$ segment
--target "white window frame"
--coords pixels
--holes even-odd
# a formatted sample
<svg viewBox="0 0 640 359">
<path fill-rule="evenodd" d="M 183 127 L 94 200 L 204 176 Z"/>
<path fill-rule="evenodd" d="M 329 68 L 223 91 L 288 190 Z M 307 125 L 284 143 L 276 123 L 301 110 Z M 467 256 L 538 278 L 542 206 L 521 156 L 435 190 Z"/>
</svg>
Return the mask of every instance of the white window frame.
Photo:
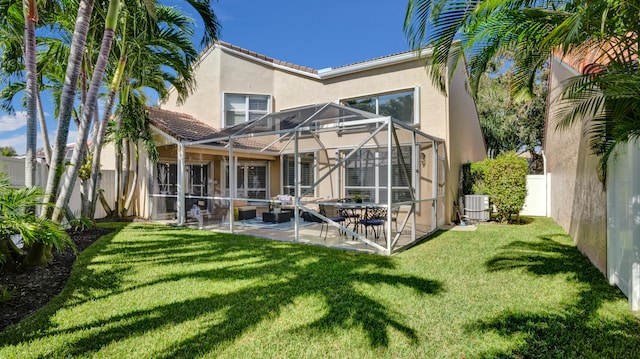
<svg viewBox="0 0 640 359">
<path fill-rule="evenodd" d="M 347 197 L 347 191 L 373 191 L 373 197 L 368 199 L 372 202 L 379 203 L 386 201 L 386 197 L 381 196 L 381 191 L 385 189 L 388 190 L 393 187 L 389 184 L 385 187 L 380 184 L 381 175 L 380 170 L 382 160 L 380 156 L 382 153 L 386 153 L 386 147 L 381 151 L 372 147 L 363 147 L 359 150 L 373 150 L 374 160 L 374 184 L 370 186 L 352 186 L 347 183 L 346 163 L 341 166 L 340 177 L 339 181 L 342 181 L 344 191 L 343 196 Z M 410 183 L 408 187 L 394 187 L 397 189 L 405 189 L 415 192 L 416 198 L 420 198 L 419 186 L 416 188 L 415 184 L 419 182 L 419 175 L 412 176 L 411 173 L 416 173 L 417 165 L 413 156 L 411 156 L 407 159 L 410 165 L 409 173 L 410 179 L 414 183 Z M 388 170 L 391 170 L 391 160 L 386 158 Z M 344 156 L 350 150 L 341 150 L 342 154 L 339 156 Z"/>
<path fill-rule="evenodd" d="M 221 127 L 222 128 L 230 127 L 234 125 L 227 125 L 227 120 L 226 116 L 227 112 L 227 96 L 245 96 L 245 119 L 244 123 L 248 122 L 250 117 L 249 114 L 252 113 L 259 113 L 261 117 L 272 112 L 272 96 L 269 94 L 258 94 L 238 93 L 233 93 L 231 92 L 222 94 Z M 267 97 L 267 110 L 263 111 L 249 110 L 249 101 L 251 97 Z"/>
</svg>

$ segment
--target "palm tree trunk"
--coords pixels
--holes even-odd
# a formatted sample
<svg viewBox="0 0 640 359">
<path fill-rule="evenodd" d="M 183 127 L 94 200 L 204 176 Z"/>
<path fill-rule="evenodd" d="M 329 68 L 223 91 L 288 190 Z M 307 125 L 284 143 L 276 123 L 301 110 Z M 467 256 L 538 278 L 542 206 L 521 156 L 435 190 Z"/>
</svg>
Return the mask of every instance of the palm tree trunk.
<svg viewBox="0 0 640 359">
<path fill-rule="evenodd" d="M 98 191 L 98 196 L 99 200 L 106 212 L 107 213 L 107 217 L 112 217 L 114 212 L 110 207 L 106 199 L 105 199 L 102 191 Z"/>
<path fill-rule="evenodd" d="M 118 68 L 110 86 L 111 88 L 102 120 L 97 127 L 94 138 L 94 151 L 93 155 L 89 191 L 89 196 L 90 205 L 89 212 L 90 218 L 94 218 L 97 204 L 97 196 L 98 192 L 102 145 L 113 106 L 115 102 L 116 92 L 120 84 L 126 63 L 126 56 L 122 56 L 119 62 Z"/>
<path fill-rule="evenodd" d="M 129 185 L 131 158 L 130 154 L 131 148 L 129 139 L 124 139 L 123 153 L 122 182 L 121 193 L 119 194 L 120 202 L 121 216 L 123 216 L 126 211 L 125 204 L 125 198 L 128 191 Z"/>
<path fill-rule="evenodd" d="M 122 212 L 122 217 L 126 216 L 128 212 L 132 202 L 137 185 L 138 175 L 139 161 L 138 150 L 137 145 L 133 145 L 137 148 L 135 150 L 136 154 L 135 159 L 135 164 L 133 174 L 133 179 L 128 191 L 126 198 L 123 205 Z"/>
<path fill-rule="evenodd" d="M 36 61 L 36 42 L 35 25 L 38 20 L 37 6 L 35 0 L 25 0 L 24 12 L 25 20 L 25 51 L 24 49 L 26 72 L 27 132 L 27 136 L 25 164 L 25 187 L 31 187 L 35 185 L 36 167 L 35 159 L 37 135 L 37 96 L 38 90 L 36 72 L 37 72 Z"/>
<path fill-rule="evenodd" d="M 52 217 L 53 220 L 59 222 L 65 212 L 62 210 L 69 200 L 81 165 L 84 158 L 87 138 L 91 121 L 93 115 L 92 111 L 96 109 L 98 95 L 115 33 L 120 2 L 117 0 L 110 0 L 105 29 L 99 55 L 95 66 L 87 96 L 87 103 L 83 106 L 81 122 L 78 131 L 78 136 L 71 161 L 71 167 L 66 173 L 65 179 L 56 203 Z"/>
<path fill-rule="evenodd" d="M 51 149 L 49 140 L 48 133 L 44 111 L 42 104 L 41 94 L 38 91 L 37 96 L 37 101 L 39 116 L 39 120 L 42 138 L 43 144 L 43 149 L 47 166 L 51 165 Z"/>
<path fill-rule="evenodd" d="M 60 101 L 58 124 L 56 138 L 51 158 L 50 168 L 47 180 L 44 202 L 45 204 L 55 202 L 61 178 L 64 171 L 64 160 L 69 129 L 69 124 L 76 93 L 78 79 L 82 62 L 84 48 L 85 46 L 94 0 L 81 0 L 79 6 L 74 32 L 71 45 L 70 54 Z M 53 210 L 52 206 L 47 206 L 42 212 L 42 216 L 46 218 L 52 218 Z"/>
<path fill-rule="evenodd" d="M 115 182 L 116 186 L 115 191 L 115 199 L 114 203 L 113 214 L 117 216 L 120 212 L 119 211 L 119 202 L 121 190 L 122 168 L 123 167 L 122 160 L 122 146 L 120 146 L 116 142 L 115 169 Z M 116 140 L 121 142 L 121 139 Z M 117 127 L 120 128 L 120 126 Z M 117 149 L 120 148 L 120 150 Z"/>
<path fill-rule="evenodd" d="M 52 256 L 51 251 L 51 247 L 41 242 L 35 242 L 31 247 L 27 253 L 26 257 L 23 260 L 23 264 L 29 267 L 36 267 L 43 266 L 50 262 Z"/>
</svg>

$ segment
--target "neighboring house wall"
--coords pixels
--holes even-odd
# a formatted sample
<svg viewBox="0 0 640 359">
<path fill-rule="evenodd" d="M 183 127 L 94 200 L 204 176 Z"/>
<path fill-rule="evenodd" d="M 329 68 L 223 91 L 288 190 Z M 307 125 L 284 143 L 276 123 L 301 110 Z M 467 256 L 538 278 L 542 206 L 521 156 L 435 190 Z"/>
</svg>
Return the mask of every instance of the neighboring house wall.
<svg viewBox="0 0 640 359">
<path fill-rule="evenodd" d="M 566 129 L 556 129 L 554 118 L 556 107 L 552 98 L 549 103 L 544 146 L 547 160 L 547 170 L 550 175 L 550 216 L 569 233 L 578 247 L 594 264 L 602 272 L 606 272 L 606 194 L 603 186 L 597 178 L 597 172 L 598 158 L 591 154 L 584 128 L 580 123 Z M 557 89 L 565 79 L 579 74 L 554 56 L 551 62 L 549 83 L 550 89 Z M 552 90 L 551 95 L 555 95 L 557 90 Z"/>
<path fill-rule="evenodd" d="M 414 112 L 419 118 L 418 128 L 428 134 L 444 139 L 447 165 L 446 213 L 444 217 L 448 223 L 452 217 L 453 194 L 457 193 L 459 164 L 482 160 L 486 153 L 474 101 L 470 93 L 464 63 L 460 63 L 451 84 L 448 96 L 435 88 L 425 66 L 425 60 L 417 57 L 412 53 L 399 54 L 327 70 L 296 69 L 256 54 L 248 54 L 231 46 L 213 46 L 203 53 L 195 76 L 198 80 L 198 89 L 181 105 L 176 104 L 176 94 L 172 93 L 162 107 L 167 110 L 187 113 L 213 127 L 222 127 L 224 93 L 271 95 L 271 112 L 315 103 L 334 102 L 372 95 L 409 90 L 414 90 L 419 100 Z M 319 158 L 325 162 L 335 160 L 335 154 L 323 155 Z M 335 139 L 346 145 L 356 145 L 341 138 Z M 272 179 L 280 178 L 272 167 Z M 322 166 L 318 170 L 318 175 L 323 175 Z M 321 193 L 327 193 L 325 188 L 320 188 Z"/>
</svg>

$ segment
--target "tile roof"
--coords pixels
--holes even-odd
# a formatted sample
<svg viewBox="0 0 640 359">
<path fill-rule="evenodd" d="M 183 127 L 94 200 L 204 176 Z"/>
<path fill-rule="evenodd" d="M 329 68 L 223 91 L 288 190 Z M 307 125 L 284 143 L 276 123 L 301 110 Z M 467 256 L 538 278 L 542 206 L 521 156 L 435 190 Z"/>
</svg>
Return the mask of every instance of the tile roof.
<svg viewBox="0 0 640 359">
<path fill-rule="evenodd" d="M 218 131 L 214 128 L 206 124 L 187 114 L 164 110 L 159 108 L 149 107 L 149 119 L 151 124 L 161 130 L 173 137 L 179 140 L 192 141 L 197 141 L 209 138 L 214 137 Z"/>
<path fill-rule="evenodd" d="M 233 50 L 256 58 L 263 61 L 269 62 L 274 64 L 291 68 L 300 71 L 316 74 L 319 72 L 316 69 L 279 60 L 273 58 L 265 55 L 260 54 L 255 52 L 223 41 L 218 41 L 219 44 L 225 47 Z"/>
<path fill-rule="evenodd" d="M 377 57 L 376 58 L 368 59 L 348 64 L 333 67 L 330 69 L 334 70 L 342 68 L 350 67 L 356 65 L 362 64 L 375 61 L 393 57 L 410 53 L 415 53 L 415 51 L 413 50 L 408 50 L 406 51 L 400 52 Z M 417 55 L 415 59 L 418 59 Z"/>
<path fill-rule="evenodd" d="M 208 46 L 202 53 L 204 53 L 217 44 L 260 60 L 272 63 L 276 65 L 292 68 L 292 69 L 318 75 L 319 70 L 310 67 L 299 65 L 293 63 L 275 59 L 273 58 L 223 41 L 219 41 Z M 405 51 L 387 55 L 343 65 L 330 68 L 332 70 L 350 67 L 356 65 L 367 63 L 410 53 L 414 53 L 413 49 Z"/>
<path fill-rule="evenodd" d="M 152 125 L 178 140 L 185 141 L 199 141 L 222 136 L 220 131 L 198 120 L 192 116 L 187 114 L 150 107 L 149 109 L 149 120 Z M 234 146 L 240 149 L 255 150 L 261 150 L 268 146 L 266 144 L 251 138 L 241 138 L 234 141 Z M 228 141 L 214 141 L 209 143 L 205 145 L 225 147 Z M 279 151 L 277 147 L 272 146 L 267 149 L 273 151 Z"/>
<path fill-rule="evenodd" d="M 566 52 L 561 48 L 556 49 L 552 54 L 579 73 L 583 74 L 594 73 L 600 71 L 610 63 L 612 57 L 615 58 L 625 57 L 629 63 L 637 63 L 638 59 L 637 46 L 630 50 L 625 48 L 625 39 L 631 39 L 634 43 L 637 35 L 630 33 L 627 36 L 622 38 L 623 45 L 620 44 L 621 40 L 619 39 L 608 42 L 599 41 L 595 41 L 586 42 Z"/>
</svg>

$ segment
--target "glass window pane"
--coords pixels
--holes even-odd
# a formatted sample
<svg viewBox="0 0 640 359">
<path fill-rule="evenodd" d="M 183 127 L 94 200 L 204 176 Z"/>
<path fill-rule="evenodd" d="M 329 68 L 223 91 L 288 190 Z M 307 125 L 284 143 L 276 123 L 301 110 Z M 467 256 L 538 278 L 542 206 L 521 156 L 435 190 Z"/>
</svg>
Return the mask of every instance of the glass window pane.
<svg viewBox="0 0 640 359">
<path fill-rule="evenodd" d="M 413 91 L 409 92 L 406 92 L 379 96 L 379 115 L 390 116 L 398 120 L 409 123 L 413 123 L 414 119 L 413 117 L 414 113 L 413 107 L 414 101 Z"/>
<path fill-rule="evenodd" d="M 249 112 L 249 121 L 257 120 L 258 119 L 262 117 L 267 113 L 265 112 Z"/>
<path fill-rule="evenodd" d="M 370 97 L 368 98 L 364 98 L 346 101 L 345 100 L 344 104 L 350 107 L 362 110 L 373 113 L 376 113 L 376 98 L 374 97 Z"/>
<path fill-rule="evenodd" d="M 240 95 L 225 95 L 225 109 L 228 110 L 245 111 L 246 109 L 246 96 Z"/>
<path fill-rule="evenodd" d="M 266 96 L 251 96 L 249 99 L 249 110 L 254 110 L 267 112 L 268 110 L 268 97 Z"/>
</svg>

